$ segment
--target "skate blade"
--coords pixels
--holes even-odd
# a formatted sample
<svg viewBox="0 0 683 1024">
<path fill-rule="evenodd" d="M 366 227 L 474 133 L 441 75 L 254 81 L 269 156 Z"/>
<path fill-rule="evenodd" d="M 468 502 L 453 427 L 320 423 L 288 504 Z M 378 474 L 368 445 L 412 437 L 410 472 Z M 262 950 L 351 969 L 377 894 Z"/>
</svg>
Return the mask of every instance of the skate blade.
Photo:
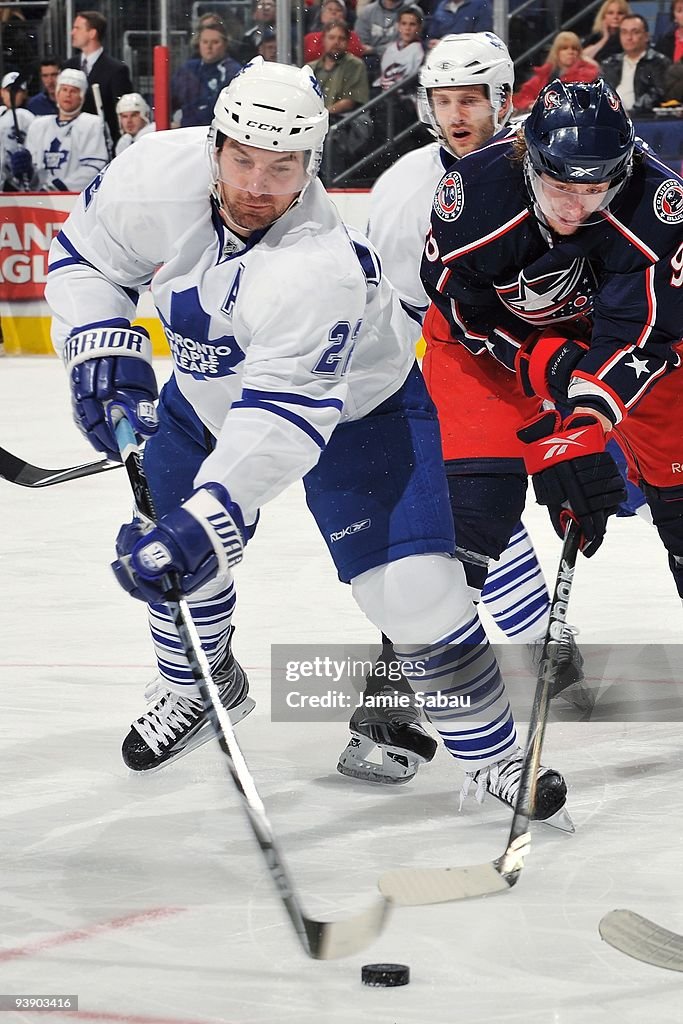
<svg viewBox="0 0 683 1024">
<path fill-rule="evenodd" d="M 552 699 L 555 700 L 561 698 L 574 707 L 584 713 L 592 711 L 595 705 L 595 696 L 594 692 L 587 688 L 578 680 L 555 694 Z"/>
<path fill-rule="evenodd" d="M 149 775 L 162 770 L 209 741 L 215 734 L 210 722 L 206 721 L 197 732 L 188 741 L 184 746 L 171 756 L 162 762 L 149 768 L 135 769 L 129 767 L 129 771 L 135 776 Z M 228 710 L 230 721 L 233 726 L 237 724 L 255 709 L 255 702 L 250 696 L 246 696 L 238 705 Z"/>
<path fill-rule="evenodd" d="M 352 732 L 352 738 L 340 756 L 337 766 L 337 771 L 344 776 L 379 785 L 390 786 L 404 785 L 414 778 L 420 763 L 424 763 L 420 757 L 412 753 L 408 755 L 404 749 L 391 746 L 378 746 L 371 740 Z M 369 761 L 368 757 L 372 751 L 380 751 L 382 762 Z"/>
<path fill-rule="evenodd" d="M 545 819 L 541 819 L 540 823 L 570 834 L 574 834 L 576 829 L 572 819 L 568 812 L 565 804 L 559 810 L 549 817 Z"/>
</svg>

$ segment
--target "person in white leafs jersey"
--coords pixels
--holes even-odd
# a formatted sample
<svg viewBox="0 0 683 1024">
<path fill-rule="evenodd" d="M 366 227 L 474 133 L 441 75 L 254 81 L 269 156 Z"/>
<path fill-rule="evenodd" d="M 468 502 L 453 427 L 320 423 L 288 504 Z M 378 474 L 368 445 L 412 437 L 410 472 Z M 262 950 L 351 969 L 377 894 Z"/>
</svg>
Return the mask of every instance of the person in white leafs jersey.
<svg viewBox="0 0 683 1024">
<path fill-rule="evenodd" d="M 160 677 L 145 713 L 135 721 L 123 745 L 124 762 L 136 772 L 157 769 L 208 739 L 211 730 L 162 597 L 164 572 L 178 572 L 226 707 L 237 721 L 253 708 L 246 679 L 230 648 L 236 588 L 232 573 L 256 527 L 260 508 L 302 477 L 308 503 L 340 575 L 370 621 L 393 636 L 400 659 L 421 655 L 414 673 L 426 694 L 459 689 L 477 676 L 476 698 L 496 722 L 496 741 L 482 761 L 509 791 L 518 765 L 515 731 L 500 674 L 470 601 L 461 564 L 453 556 L 454 540 L 436 416 L 415 361 L 411 329 L 373 249 L 362 236 L 349 235 L 317 177 L 328 120 L 319 85 L 309 70 L 254 59 L 219 95 L 207 145 L 206 129 L 190 128 L 147 136 L 120 156 L 84 193 L 52 245 L 46 295 L 53 314 L 53 339 L 69 373 L 75 420 L 94 447 L 118 458 L 110 417 L 112 402 L 147 441 L 143 462 L 160 518 L 149 533 L 136 520 L 118 533 L 115 573 L 124 589 L 149 604 Z M 173 355 L 174 371 L 154 408 L 156 390 L 146 333 L 132 325 L 138 291 L 149 283 Z M 539 814 L 546 817 L 564 806 L 566 787 L 561 776 L 544 768 Z M 441 708 L 432 718 L 448 749 L 457 756 L 458 709 Z"/>
<path fill-rule="evenodd" d="M 150 108 L 142 95 L 138 93 L 126 93 L 116 103 L 116 113 L 118 117 L 121 135 L 116 144 L 115 155 L 119 155 L 133 143 L 137 141 L 145 135 L 156 130 L 155 122 L 150 122 Z"/>
<path fill-rule="evenodd" d="M 58 77 L 56 90 L 57 114 L 35 117 L 26 135 L 25 147 L 12 154 L 12 165 L 15 175 L 30 178 L 32 188 L 43 191 L 80 191 L 109 163 L 108 130 L 98 116 L 81 112 L 87 88 L 87 78 L 81 70 L 68 68 L 61 71 Z"/>
<path fill-rule="evenodd" d="M 510 131 L 505 127 L 511 113 L 514 67 L 504 43 L 492 32 L 445 36 L 430 52 L 420 73 L 417 109 L 437 140 L 402 157 L 379 178 L 371 192 L 368 235 L 380 254 L 384 271 L 398 291 L 405 309 L 413 320 L 415 342 L 419 340 L 429 301 L 420 278 L 420 268 L 436 187 L 455 162 Z M 491 406 L 491 392 L 482 392 L 473 387 L 466 360 L 473 358 L 458 344 L 445 344 L 443 359 L 432 372 L 434 354 L 429 347 L 423 372 L 439 410 L 446 469 L 455 524 L 457 550 L 473 593 L 482 597 L 495 622 L 512 641 L 531 643 L 532 658 L 541 654 L 537 639 L 544 636 L 550 609 L 548 590 L 531 541 L 516 511 L 498 524 L 483 509 L 496 495 L 490 490 L 501 465 L 491 466 L 498 453 L 479 446 L 479 425 L 490 413 L 481 404 Z M 376 758 L 359 763 L 358 739 L 378 734 L 377 721 L 362 708 L 355 711 L 350 722 L 351 740 L 339 760 L 339 771 L 357 778 L 391 784 L 396 775 L 384 757 L 380 768 Z M 568 628 L 563 653 L 560 683 L 567 695 L 583 700 L 581 656 Z M 402 723 L 385 714 L 384 742 L 396 747 Z M 384 636 L 385 659 L 392 654 L 388 637 Z M 372 676 L 367 689 L 375 689 Z"/>
</svg>

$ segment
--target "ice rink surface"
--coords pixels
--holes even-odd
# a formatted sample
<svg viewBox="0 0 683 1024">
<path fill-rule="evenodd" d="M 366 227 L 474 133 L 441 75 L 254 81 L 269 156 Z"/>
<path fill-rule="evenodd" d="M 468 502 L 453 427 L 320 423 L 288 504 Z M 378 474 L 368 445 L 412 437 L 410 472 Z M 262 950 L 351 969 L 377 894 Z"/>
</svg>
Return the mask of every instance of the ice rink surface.
<svg viewBox="0 0 683 1024">
<path fill-rule="evenodd" d="M 543 761 L 563 771 L 569 784 L 574 837 L 535 824 L 530 857 L 518 886 L 509 893 L 459 904 L 395 910 L 383 935 L 365 953 L 338 962 L 312 962 L 301 953 L 257 850 L 219 750 L 213 742 L 155 775 L 134 778 L 124 767 L 118 749 L 131 721 L 144 710 L 143 689 L 154 673 L 143 607 L 119 591 L 109 570 L 115 532 L 130 512 L 130 491 L 123 472 L 32 491 L 0 481 L 2 604 L 0 774 L 0 993 L 78 994 L 80 1013 L 56 1013 L 42 1020 L 152 1024 L 490 1024 L 668 1024 L 682 1019 L 683 977 L 630 960 L 601 942 L 596 925 L 605 911 L 625 906 L 683 933 L 683 728 L 667 648 L 681 639 L 681 610 L 658 538 L 642 520 L 612 520 L 604 546 L 595 558 L 578 562 L 570 616 L 585 643 L 601 644 L 595 719 L 587 722 L 566 705 L 553 709 Z M 265 509 L 258 532 L 239 568 L 236 653 L 248 672 L 258 709 L 238 728 L 240 742 L 309 915 L 346 915 L 372 902 L 379 874 L 390 867 L 457 865 L 491 860 L 504 849 L 510 815 L 498 801 L 468 802 L 458 814 L 459 768 L 442 753 L 408 786 L 390 790 L 344 780 L 334 769 L 347 735 L 345 724 L 274 724 L 269 720 L 271 643 L 373 642 L 376 637 L 337 578 L 296 485 Z M 67 466 L 96 457 L 71 422 L 66 379 L 56 359 L 0 360 L 0 445 L 41 466 Z M 393 960 L 411 966 L 412 984 L 396 990 L 366 989 L 359 982 L 362 963 Z M 530 503 L 526 516 L 549 580 L 555 575 L 559 546 L 542 510 Z M 641 697 L 647 682 L 660 715 L 615 700 L 619 664 L 632 668 Z M 36 1013 L 0 1014 L 0 1024 L 39 1020 Z"/>
</svg>

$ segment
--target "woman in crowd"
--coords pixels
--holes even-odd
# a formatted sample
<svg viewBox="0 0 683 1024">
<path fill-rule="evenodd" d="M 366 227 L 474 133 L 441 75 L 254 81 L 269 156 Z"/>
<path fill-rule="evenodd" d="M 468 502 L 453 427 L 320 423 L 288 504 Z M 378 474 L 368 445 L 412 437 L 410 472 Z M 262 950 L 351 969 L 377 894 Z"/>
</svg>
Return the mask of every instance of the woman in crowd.
<svg viewBox="0 0 683 1024">
<path fill-rule="evenodd" d="M 595 61 L 584 59 L 580 39 L 574 32 L 562 31 L 556 36 L 545 63 L 535 68 L 532 76 L 513 96 L 513 105 L 516 112 L 522 113 L 530 109 L 540 92 L 551 80 L 558 78 L 565 82 L 591 82 L 599 76 L 599 66 Z"/>
</svg>

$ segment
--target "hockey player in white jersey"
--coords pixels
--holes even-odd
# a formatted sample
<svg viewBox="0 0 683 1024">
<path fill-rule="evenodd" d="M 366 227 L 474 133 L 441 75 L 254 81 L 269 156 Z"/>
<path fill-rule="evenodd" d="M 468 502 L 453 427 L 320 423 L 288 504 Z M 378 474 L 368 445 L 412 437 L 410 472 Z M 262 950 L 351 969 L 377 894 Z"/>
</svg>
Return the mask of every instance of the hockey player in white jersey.
<svg viewBox="0 0 683 1024">
<path fill-rule="evenodd" d="M 157 129 L 155 123 L 150 121 L 150 108 L 142 95 L 138 93 L 128 93 L 121 96 L 116 105 L 116 111 L 121 131 L 121 135 L 116 144 L 115 155 L 119 155 L 132 144 Z"/>
<path fill-rule="evenodd" d="M 232 570 L 256 528 L 260 507 L 302 477 L 308 504 L 342 579 L 369 620 L 392 637 L 403 666 L 435 708 L 430 717 L 448 750 L 485 789 L 511 804 L 518 789 L 520 754 L 503 680 L 468 594 L 462 563 L 453 557 L 454 538 L 436 416 L 415 360 L 411 328 L 372 248 L 362 236 L 350 236 L 317 177 L 328 121 L 320 87 L 310 71 L 255 59 L 220 93 L 208 141 L 202 128 L 148 135 L 121 155 L 83 194 L 52 246 L 46 295 L 53 314 L 53 338 L 68 371 L 76 423 L 96 448 L 118 458 L 111 411 L 122 409 L 146 443 L 144 465 L 160 518 L 148 533 L 138 520 L 120 530 L 114 569 L 123 588 L 149 604 L 160 678 L 146 709 L 123 742 L 123 760 L 135 771 L 154 770 L 192 749 L 211 735 L 202 705 L 162 597 L 164 572 L 178 572 L 225 704 L 236 720 L 252 709 L 247 680 L 230 650 L 235 587 Z M 175 371 L 160 393 L 157 421 L 149 338 L 130 323 L 136 312 L 136 291 L 149 284 L 172 351 Z M 539 770 L 537 817 L 563 812 L 567 787 L 558 771 Z M 470 694 L 470 706 L 464 714 L 459 697 Z"/>
<path fill-rule="evenodd" d="M 35 117 L 24 106 L 27 95 L 27 87 L 19 72 L 8 72 L 2 79 L 0 87 L 0 97 L 2 104 L 0 108 L 0 172 L 2 176 L 0 189 L 4 191 L 16 191 L 25 190 L 28 184 L 26 177 L 15 175 L 12 166 L 12 154 L 22 146 L 29 127 Z"/>
<path fill-rule="evenodd" d="M 25 149 L 13 154 L 12 162 L 15 173 L 20 170 L 31 179 L 32 188 L 42 191 L 69 191 L 80 192 L 108 162 L 109 158 L 105 134 L 108 130 L 100 118 L 81 111 L 87 88 L 87 78 L 81 70 L 68 68 L 61 71 L 57 79 L 56 98 L 59 113 L 35 118 L 27 133 Z"/>
<path fill-rule="evenodd" d="M 377 180 L 371 194 L 368 235 L 382 258 L 383 269 L 399 293 L 404 307 L 413 320 L 415 341 L 419 339 L 429 301 L 420 279 L 420 268 L 436 187 L 453 163 L 504 133 L 512 108 L 514 66 L 504 43 L 492 32 L 445 36 L 429 54 L 421 71 L 418 95 L 419 114 L 438 140 L 403 156 Z M 457 406 L 459 423 L 451 429 L 444 401 L 438 402 L 458 548 L 471 588 L 480 593 L 493 619 L 512 641 L 529 643 L 532 660 L 539 658 L 549 613 L 549 595 L 532 543 L 522 523 L 502 523 L 502 538 L 480 536 L 488 528 L 474 520 L 481 500 L 477 480 L 486 488 L 499 467 L 490 465 L 489 452 L 482 448 L 483 465 L 475 463 L 477 439 L 474 431 L 475 451 L 462 452 L 463 437 L 474 437 L 462 421 L 478 422 L 491 414 L 477 405 L 482 399 L 460 367 L 460 345 L 450 345 L 447 351 L 448 362 L 430 374 L 431 350 L 426 357 L 425 375 L 429 385 L 440 396 L 449 391 L 452 396 L 447 408 Z M 351 739 L 339 759 L 338 771 L 352 777 L 389 785 L 410 780 L 419 765 L 405 729 L 406 710 L 399 716 L 376 709 L 357 708 L 350 722 Z M 586 698 L 580 688 L 582 657 L 575 644 L 571 627 L 567 627 L 561 654 L 560 685 L 581 702 Z M 407 745 L 403 753 L 410 767 L 401 773 L 386 752 L 400 750 L 399 736 L 403 735 Z M 383 661 L 392 656 L 388 638 L 384 637 Z M 366 693 L 373 693 L 377 685 L 371 675 Z M 492 397 L 488 393 L 483 400 L 490 406 Z M 487 575 L 491 558 L 498 558 Z"/>
</svg>

